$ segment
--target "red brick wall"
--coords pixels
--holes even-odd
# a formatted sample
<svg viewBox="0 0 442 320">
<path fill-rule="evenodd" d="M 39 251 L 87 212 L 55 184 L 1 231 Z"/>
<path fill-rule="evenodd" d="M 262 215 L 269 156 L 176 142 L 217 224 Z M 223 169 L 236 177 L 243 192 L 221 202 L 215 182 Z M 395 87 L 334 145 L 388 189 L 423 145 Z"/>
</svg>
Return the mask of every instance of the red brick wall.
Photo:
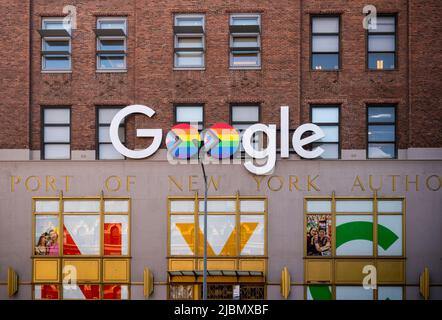
<svg viewBox="0 0 442 320">
<path fill-rule="evenodd" d="M 341 145 L 343 149 L 364 149 L 366 145 L 366 103 L 398 103 L 398 132 L 399 148 L 416 147 L 441 147 L 441 56 L 441 29 L 438 14 L 442 6 L 439 0 L 411 0 L 409 17 L 407 0 L 372 0 L 380 13 L 398 13 L 398 71 L 366 71 L 366 34 L 362 26 L 362 9 L 366 2 L 361 0 L 261 1 L 256 0 L 230 1 L 215 0 L 209 1 L 151 1 L 147 0 L 72 1 L 77 8 L 77 30 L 73 31 L 72 49 L 72 74 L 41 74 L 40 51 L 41 41 L 38 32 L 42 16 L 61 15 L 64 2 L 57 0 L 35 0 L 33 7 L 33 33 L 32 140 L 31 149 L 40 149 L 40 106 L 72 105 L 72 150 L 95 150 L 95 105 L 124 105 L 136 103 L 149 105 L 157 111 L 153 119 L 138 118 L 129 120 L 128 137 L 129 146 L 141 147 L 147 142 L 134 138 L 134 127 L 159 127 L 166 131 L 173 125 L 173 104 L 186 102 L 205 103 L 205 126 L 221 121 L 229 122 L 229 104 L 235 102 L 261 102 L 263 123 L 279 123 L 279 105 L 290 105 L 291 126 L 309 121 L 309 103 L 341 103 Z M 10 80 L 0 88 L 3 99 L 0 103 L 0 148 L 21 148 L 27 146 L 27 111 L 28 39 L 27 28 L 26 3 L 14 1 L 6 7 L 12 13 L 2 22 L 8 30 L 18 32 L 19 40 L 9 41 L 7 34 L 2 32 L 0 47 L 3 52 L 13 45 L 20 51 L 13 56 L 3 54 L 0 63 L 3 84 L 7 74 Z M 229 70 L 229 13 L 257 12 L 262 14 L 262 70 L 252 71 Z M 173 71 L 173 13 L 204 13 L 206 17 L 206 71 Z M 127 15 L 129 27 L 127 73 L 95 73 L 95 50 L 96 43 L 94 31 L 97 16 Z M 342 70 L 338 72 L 324 72 L 310 71 L 310 14 L 336 13 L 341 15 L 341 54 Z M 409 69 L 408 31 L 411 37 L 411 64 Z M 408 81 L 411 70 L 410 92 Z"/>
<path fill-rule="evenodd" d="M 29 104 L 29 1 L 10 0 L 12 1 L 0 1 L 0 11 L 2 15 L 0 22 L 0 100 L 0 149 L 29 149 L 29 121 L 28 123 Z"/>
</svg>

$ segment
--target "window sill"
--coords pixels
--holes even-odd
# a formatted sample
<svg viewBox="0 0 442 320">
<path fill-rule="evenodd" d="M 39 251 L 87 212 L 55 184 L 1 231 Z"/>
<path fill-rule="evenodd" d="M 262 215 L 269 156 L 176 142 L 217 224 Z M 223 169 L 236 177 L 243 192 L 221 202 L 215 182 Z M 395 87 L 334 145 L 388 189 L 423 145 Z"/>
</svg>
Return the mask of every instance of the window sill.
<svg viewBox="0 0 442 320">
<path fill-rule="evenodd" d="M 65 73 L 67 74 L 72 73 L 72 70 L 41 70 L 41 73 L 48 74 L 52 73 L 57 74 L 61 74 Z"/>
<path fill-rule="evenodd" d="M 96 69 L 96 73 L 126 73 L 129 71 L 126 69 L 107 69 L 109 70 L 105 69 Z"/>
<path fill-rule="evenodd" d="M 205 71 L 205 67 L 196 67 L 198 68 L 184 67 L 180 68 L 178 67 L 174 67 L 173 70 L 176 71 L 193 71 L 191 70 L 196 71 Z"/>
<path fill-rule="evenodd" d="M 262 67 L 234 67 L 230 66 L 229 69 L 232 70 L 262 70 Z"/>
</svg>

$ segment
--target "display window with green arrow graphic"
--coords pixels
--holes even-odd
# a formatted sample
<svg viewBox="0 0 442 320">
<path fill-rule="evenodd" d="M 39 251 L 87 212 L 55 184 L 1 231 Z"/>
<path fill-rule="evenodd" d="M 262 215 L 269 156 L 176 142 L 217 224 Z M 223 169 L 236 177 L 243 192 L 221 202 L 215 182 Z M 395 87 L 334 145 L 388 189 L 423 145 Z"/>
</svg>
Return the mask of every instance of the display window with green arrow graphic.
<svg viewBox="0 0 442 320">
<path fill-rule="evenodd" d="M 326 197 L 306 197 L 304 201 L 305 230 L 304 239 L 304 260 L 305 298 L 311 300 L 370 300 L 403 299 L 405 282 L 405 198 L 401 197 L 368 197 L 339 197 L 334 195 Z"/>
</svg>

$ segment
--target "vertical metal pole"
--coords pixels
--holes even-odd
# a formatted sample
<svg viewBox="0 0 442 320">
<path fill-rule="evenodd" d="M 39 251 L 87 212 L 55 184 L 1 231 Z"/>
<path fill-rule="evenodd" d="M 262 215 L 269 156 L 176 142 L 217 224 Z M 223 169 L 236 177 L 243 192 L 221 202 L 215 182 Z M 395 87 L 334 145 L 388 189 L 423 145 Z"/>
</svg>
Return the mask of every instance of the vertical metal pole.
<svg viewBox="0 0 442 320">
<path fill-rule="evenodd" d="M 203 266 L 203 300 L 207 300 L 207 201 L 208 191 L 207 178 L 203 162 L 201 160 L 201 163 L 204 179 L 205 192 L 204 193 L 204 245 Z"/>
</svg>

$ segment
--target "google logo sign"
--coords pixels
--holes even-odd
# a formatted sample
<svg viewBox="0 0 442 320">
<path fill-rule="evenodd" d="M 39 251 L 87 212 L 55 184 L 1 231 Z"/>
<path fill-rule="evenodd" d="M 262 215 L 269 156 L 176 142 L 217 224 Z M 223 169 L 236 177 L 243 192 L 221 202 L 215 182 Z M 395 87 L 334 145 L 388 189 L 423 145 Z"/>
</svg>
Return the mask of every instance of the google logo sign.
<svg viewBox="0 0 442 320">
<path fill-rule="evenodd" d="M 166 136 L 166 146 L 170 155 L 176 159 L 187 159 L 194 158 L 201 149 L 211 157 L 217 159 L 227 159 L 237 152 L 241 143 L 246 156 L 244 163 L 245 168 L 252 173 L 259 175 L 270 174 L 276 165 L 277 130 L 275 124 L 265 125 L 260 123 L 252 125 L 245 130 L 241 139 L 236 129 L 226 123 L 217 123 L 201 133 L 191 124 L 180 124 L 173 127 Z M 119 126 L 125 117 L 132 114 L 139 113 L 152 117 L 156 112 L 149 107 L 142 105 L 130 105 L 119 111 L 114 117 L 110 126 L 110 136 L 112 144 L 119 153 L 129 158 L 139 159 L 149 157 L 159 149 L 162 139 L 162 129 L 136 129 L 137 137 L 149 137 L 153 138 L 151 145 L 143 150 L 131 150 L 122 144 L 119 138 L 118 131 Z M 307 123 L 296 128 L 291 140 L 293 149 L 300 157 L 308 159 L 319 157 L 324 151 L 320 146 L 309 150 L 304 147 L 325 137 L 323 130 L 315 124 Z M 289 110 L 288 106 L 281 106 L 280 111 L 280 158 L 289 158 Z M 257 149 L 252 141 L 254 136 L 261 133 L 267 137 L 266 147 Z"/>
</svg>

